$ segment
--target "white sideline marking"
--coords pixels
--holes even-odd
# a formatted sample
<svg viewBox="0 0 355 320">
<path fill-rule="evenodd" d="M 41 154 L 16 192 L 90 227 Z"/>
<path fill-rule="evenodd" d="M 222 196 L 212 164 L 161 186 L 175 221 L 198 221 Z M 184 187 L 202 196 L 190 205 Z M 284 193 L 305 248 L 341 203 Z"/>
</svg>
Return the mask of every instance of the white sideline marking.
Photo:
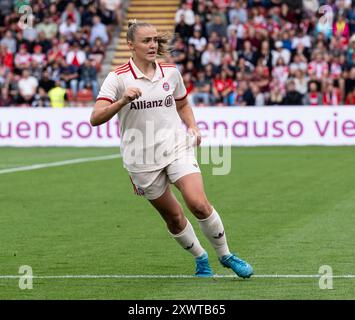
<svg viewBox="0 0 355 320">
<path fill-rule="evenodd" d="M 121 274 L 123 275 L 65 275 L 49 276 L 51 275 L 43 276 L 30 276 L 27 278 L 40 279 L 92 279 L 107 278 L 130 279 L 166 279 L 170 278 L 174 279 L 189 278 L 198 278 L 193 275 L 131 275 L 127 275 Z M 283 274 L 272 274 L 268 275 L 267 274 L 263 275 L 253 275 L 252 278 L 319 278 L 322 276 L 318 274 L 315 275 Z M 27 276 L 15 275 L 0 275 L 0 279 L 17 279 L 21 277 L 24 278 Z M 214 278 L 237 278 L 237 275 L 230 275 L 214 275 L 213 279 Z M 355 278 L 355 275 L 333 275 L 332 278 Z"/>
<path fill-rule="evenodd" d="M 13 173 L 13 172 L 26 171 L 34 170 L 44 168 L 61 166 L 80 163 L 95 161 L 109 160 L 110 159 L 120 158 L 122 156 L 119 154 L 114 154 L 110 155 L 100 156 L 95 157 L 81 158 L 67 160 L 55 162 L 36 164 L 27 166 L 4 169 L 0 170 L 0 174 Z"/>
</svg>

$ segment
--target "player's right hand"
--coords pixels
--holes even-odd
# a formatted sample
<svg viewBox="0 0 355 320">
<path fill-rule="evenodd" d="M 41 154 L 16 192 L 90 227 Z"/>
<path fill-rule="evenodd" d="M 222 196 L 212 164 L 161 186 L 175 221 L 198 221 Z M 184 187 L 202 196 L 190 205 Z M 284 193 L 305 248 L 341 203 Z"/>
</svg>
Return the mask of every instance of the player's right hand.
<svg viewBox="0 0 355 320">
<path fill-rule="evenodd" d="M 128 87 L 124 93 L 122 98 L 125 104 L 127 104 L 134 100 L 139 98 L 142 94 L 141 90 L 138 88 L 133 87 Z"/>
</svg>

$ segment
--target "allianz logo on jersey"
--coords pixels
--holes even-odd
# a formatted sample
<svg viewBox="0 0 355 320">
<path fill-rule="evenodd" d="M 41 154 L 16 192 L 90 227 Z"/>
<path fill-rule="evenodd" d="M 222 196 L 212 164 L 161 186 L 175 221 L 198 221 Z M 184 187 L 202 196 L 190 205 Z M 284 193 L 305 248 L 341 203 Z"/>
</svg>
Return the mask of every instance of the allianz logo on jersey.
<svg viewBox="0 0 355 320">
<path fill-rule="evenodd" d="M 142 100 L 132 101 L 131 104 L 130 109 L 140 110 L 144 109 L 160 107 L 171 107 L 173 104 L 174 99 L 172 95 L 168 95 L 165 99 L 155 100 L 150 101 Z"/>
</svg>

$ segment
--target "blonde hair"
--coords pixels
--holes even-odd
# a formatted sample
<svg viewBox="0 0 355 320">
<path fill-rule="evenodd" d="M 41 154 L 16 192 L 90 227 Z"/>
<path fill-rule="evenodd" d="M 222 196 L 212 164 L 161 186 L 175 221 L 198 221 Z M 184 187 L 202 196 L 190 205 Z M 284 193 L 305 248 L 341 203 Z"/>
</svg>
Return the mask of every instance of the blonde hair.
<svg viewBox="0 0 355 320">
<path fill-rule="evenodd" d="M 133 42 L 135 38 L 135 34 L 140 27 L 151 27 L 156 28 L 152 24 L 144 22 L 139 22 L 138 23 L 136 19 L 130 19 L 128 23 L 128 27 L 126 37 L 127 42 L 132 41 Z M 162 56 L 166 55 L 170 50 L 168 48 L 168 44 L 171 38 L 169 34 L 165 33 L 161 34 L 158 34 L 158 39 L 157 37 L 158 45 L 157 55 Z"/>
</svg>

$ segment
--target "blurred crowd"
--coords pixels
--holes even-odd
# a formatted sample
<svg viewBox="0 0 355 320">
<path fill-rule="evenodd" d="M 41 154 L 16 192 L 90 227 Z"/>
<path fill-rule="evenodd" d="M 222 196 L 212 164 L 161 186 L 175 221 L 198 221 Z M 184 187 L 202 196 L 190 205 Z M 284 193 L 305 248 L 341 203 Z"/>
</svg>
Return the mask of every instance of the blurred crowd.
<svg viewBox="0 0 355 320">
<path fill-rule="evenodd" d="M 100 71 L 107 47 L 113 36 L 114 28 L 120 23 L 121 15 L 121 0 L 78 0 L 74 1 L 60 0 L 0 0 L 0 106 L 62 107 L 66 105 L 82 105 L 95 99 L 98 93 L 99 85 L 97 76 Z"/>
<path fill-rule="evenodd" d="M 209 106 L 326 105 L 355 105 L 355 1 L 345 0 L 183 0 L 175 17 L 175 31 L 169 61 L 175 63 L 181 72 L 189 95 L 190 103 L 195 106 Z M 28 106 L 37 107 L 73 105 L 84 105 L 95 100 L 99 90 L 98 75 L 101 69 L 107 46 L 113 37 L 114 28 L 121 22 L 122 0 L 77 0 L 73 2 L 65 0 L 0 0 L 0 106 Z"/>
<path fill-rule="evenodd" d="M 210 105 L 225 106 L 305 105 L 309 106 L 322 105 L 355 105 L 355 1 L 347 0 L 291 0 L 287 1 L 273 0 L 184 0 L 175 16 L 175 34 L 172 45 L 170 62 L 174 62 L 182 73 L 185 85 L 189 93 L 190 103 L 195 106 L 206 106 Z"/>
</svg>

